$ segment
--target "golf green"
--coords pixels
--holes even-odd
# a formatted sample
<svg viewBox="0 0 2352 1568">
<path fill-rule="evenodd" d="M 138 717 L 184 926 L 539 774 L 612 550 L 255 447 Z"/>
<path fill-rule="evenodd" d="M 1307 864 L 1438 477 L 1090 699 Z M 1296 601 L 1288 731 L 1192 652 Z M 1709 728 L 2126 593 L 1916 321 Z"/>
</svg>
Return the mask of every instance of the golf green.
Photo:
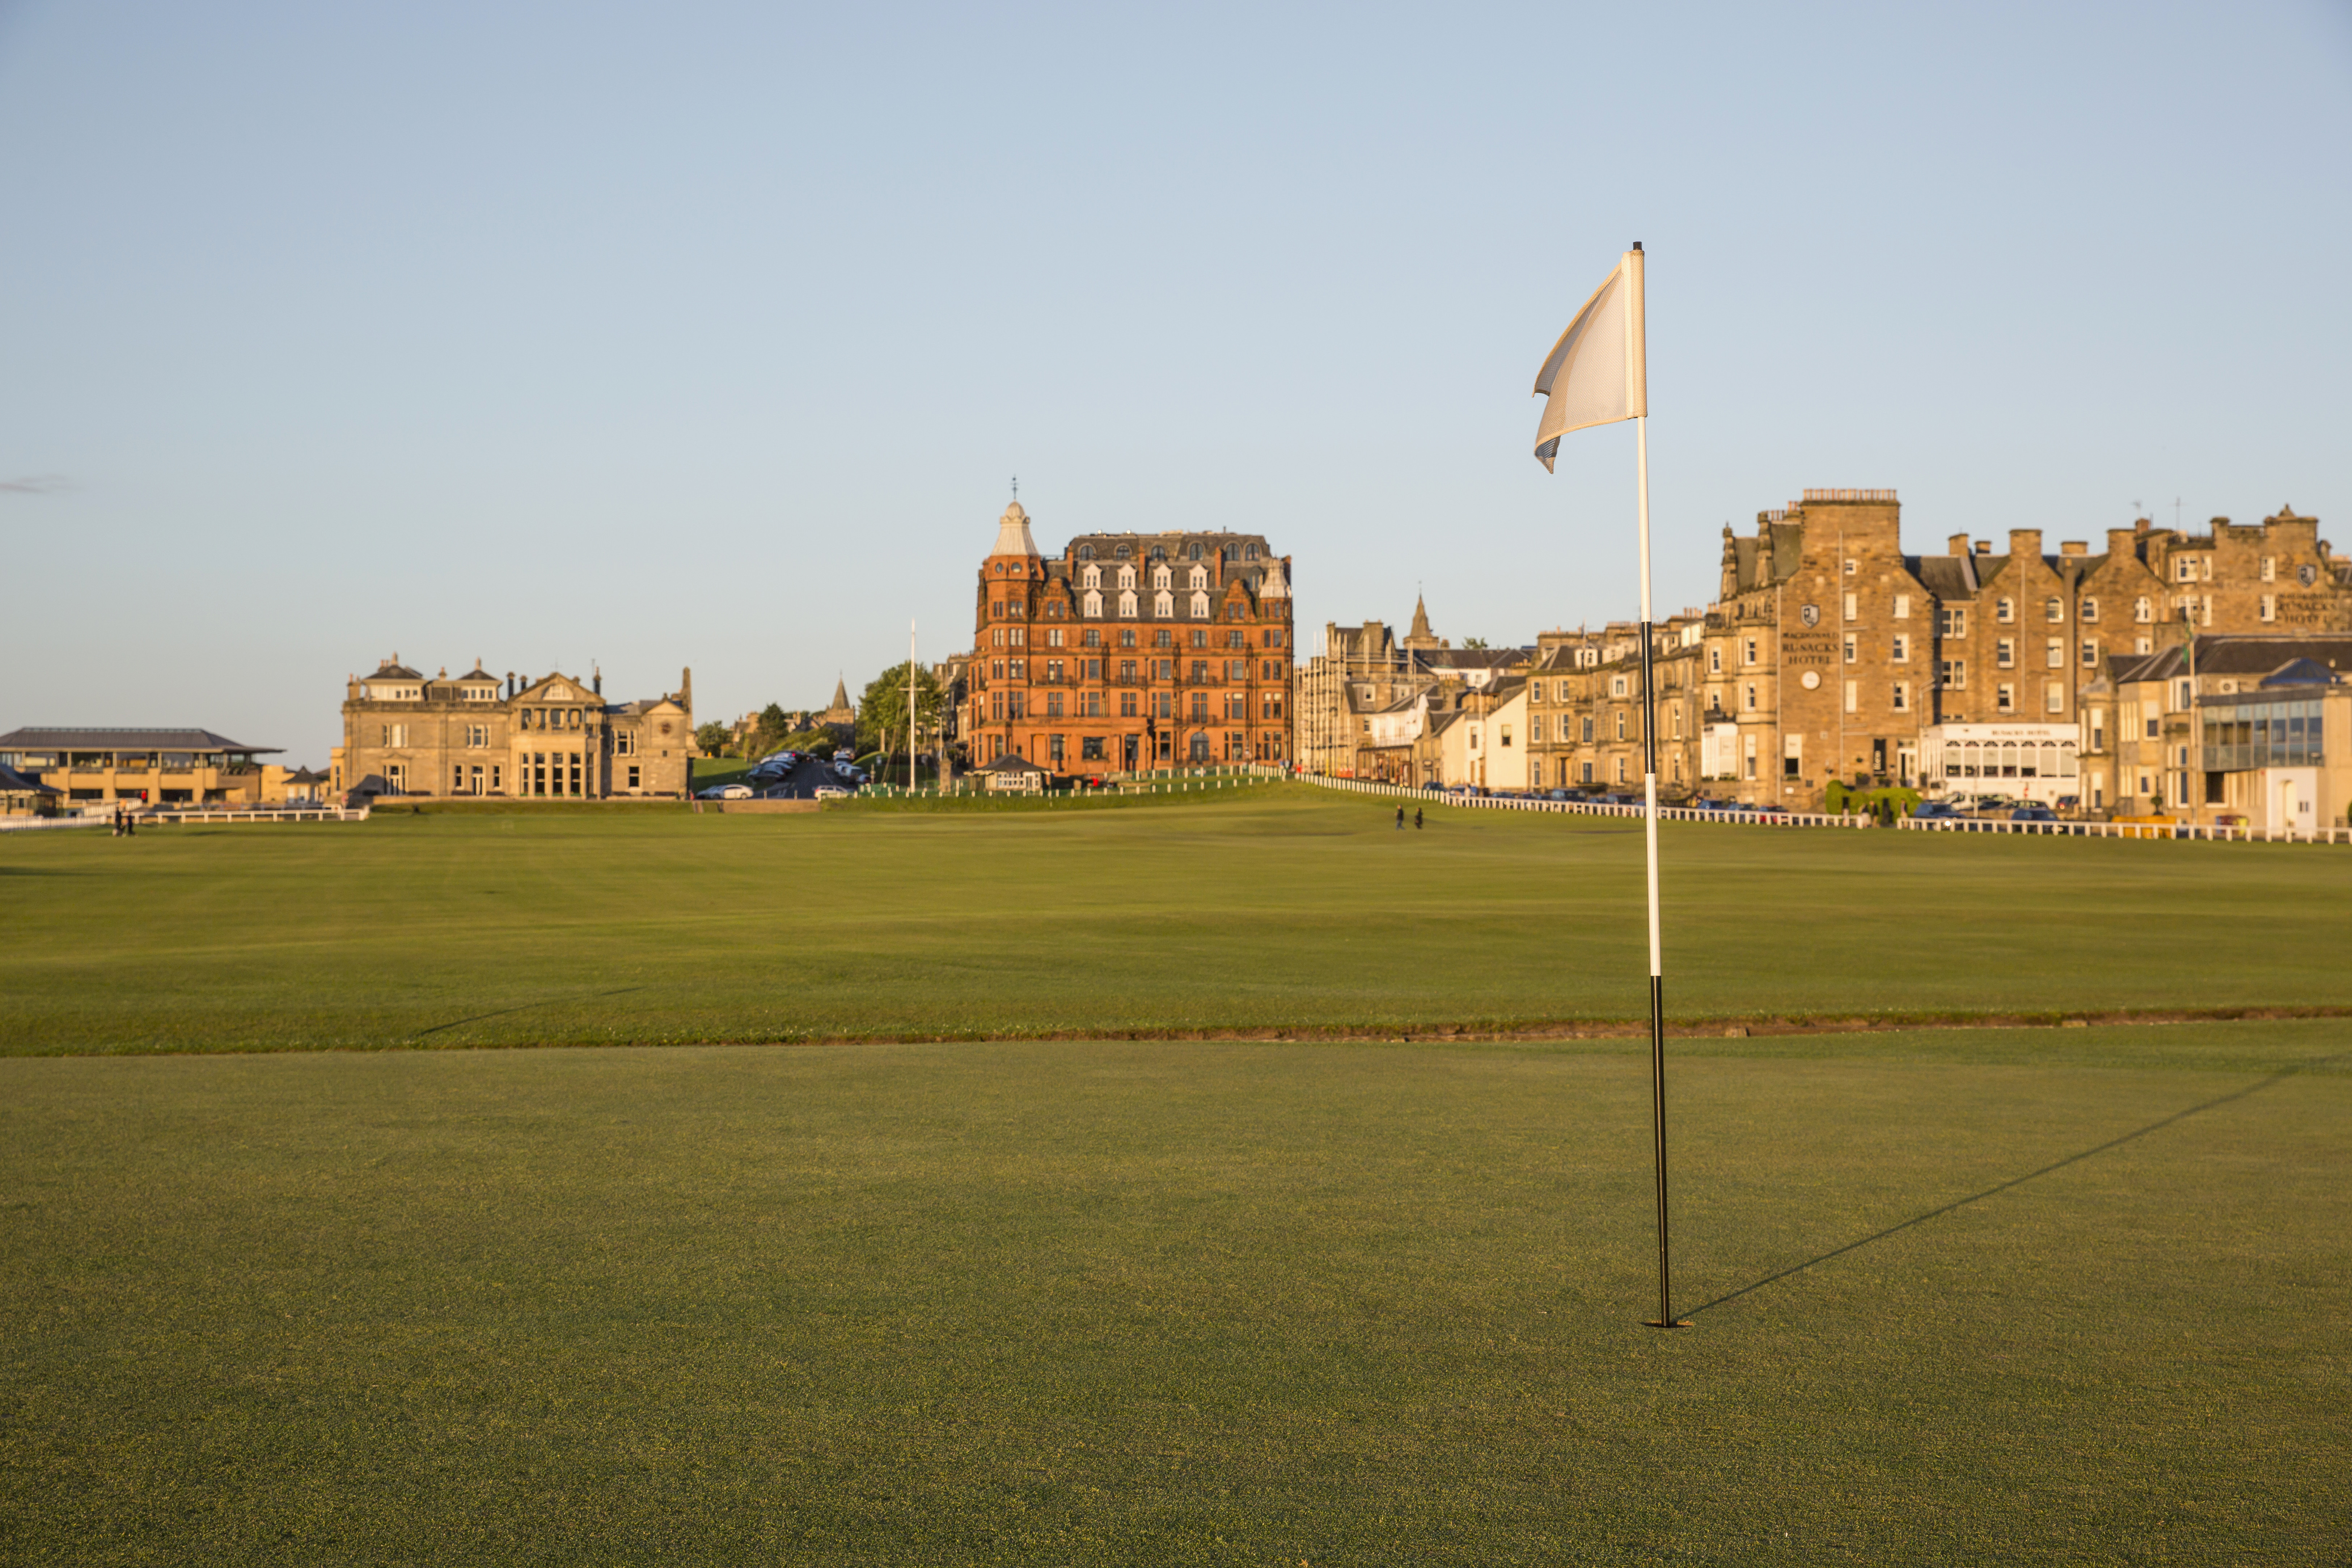
<svg viewBox="0 0 2352 1568">
<path fill-rule="evenodd" d="M 26 1058 L 0 1061 L 1 1556 L 21 1563 L 2339 1563 L 2352 1510 L 2344 1321 L 2352 1269 L 2352 1088 L 2343 1024 L 2315 1021 L 1710 1039 L 1675 1050 L 1680 1331 L 1645 1329 L 1654 1289 L 1646 1061 L 1623 1043 L 1423 1045 L 1139 1041 Z M 519 870 L 463 870 L 429 825 L 309 842 L 299 857 L 429 856 L 450 879 L 418 900 L 539 889 Z M 714 868 L 795 841 L 816 885 L 866 824 L 804 835 L 646 836 L 646 856 Z M 127 873 L 97 844 L 42 848 L 93 882 L 218 863 L 219 847 L 188 839 Z M 1509 932 L 1507 865 L 1536 835 L 1454 825 L 1498 843 L 1481 931 Z M 591 915 L 577 910 L 502 954 L 562 955 Z M 274 911 L 299 951 L 306 915 L 348 956 L 356 927 L 317 909 Z M 1034 858 L 1068 858 L 1058 824 L 1024 839 Z M 1409 851 L 1340 827 L 1333 838 L 1364 857 Z M 1781 843 L 1738 839 L 1746 877 Z M 1006 857 L 1013 889 L 1044 875 Z M 519 826 L 516 848 L 564 842 Z"/>
<path fill-rule="evenodd" d="M 1512 1026 L 1643 1016 L 1640 825 L 1628 820 L 1430 807 L 1426 827 L 1396 829 L 1391 804 L 1297 785 L 1105 805 L 926 811 L 861 807 L 803 816 L 692 815 L 679 808 L 382 813 L 363 825 L 157 827 L 126 841 L 87 831 L 0 835 L 0 876 L 13 915 L 0 954 L 0 1051 L 21 1053 L 681 1042 Z M 2352 1004 L 2343 965 L 2324 958 L 2352 940 L 2346 851 L 2304 846 L 2189 844 L 1670 825 L 1664 835 L 1669 1011 L 1684 1020 L 1827 1014 L 1920 1019 L 2158 1009 L 2325 1008 Z"/>
</svg>

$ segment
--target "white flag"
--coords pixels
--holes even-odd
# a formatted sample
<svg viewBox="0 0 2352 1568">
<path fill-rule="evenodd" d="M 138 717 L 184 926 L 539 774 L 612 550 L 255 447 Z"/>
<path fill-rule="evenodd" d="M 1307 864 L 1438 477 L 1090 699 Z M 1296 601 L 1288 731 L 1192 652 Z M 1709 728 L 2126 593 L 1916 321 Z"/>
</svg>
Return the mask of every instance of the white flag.
<svg viewBox="0 0 2352 1568">
<path fill-rule="evenodd" d="M 1579 312 L 1545 361 L 1535 384 L 1535 395 L 1548 397 L 1534 452 L 1549 471 L 1553 470 L 1560 437 L 1574 430 L 1646 416 L 1646 403 L 1643 250 L 1626 251 L 1618 266 Z"/>
</svg>

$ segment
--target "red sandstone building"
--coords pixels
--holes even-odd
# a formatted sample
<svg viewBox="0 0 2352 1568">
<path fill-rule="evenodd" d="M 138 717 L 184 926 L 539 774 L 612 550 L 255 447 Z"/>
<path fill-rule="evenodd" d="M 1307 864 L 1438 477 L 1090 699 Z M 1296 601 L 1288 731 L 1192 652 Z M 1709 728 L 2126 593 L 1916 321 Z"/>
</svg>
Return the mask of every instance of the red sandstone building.
<svg viewBox="0 0 2352 1568">
<path fill-rule="evenodd" d="M 1003 514 L 996 545 L 981 568 L 965 714 L 971 760 L 979 764 L 1013 753 L 1053 771 L 1083 773 L 1214 763 L 1284 763 L 1291 756 L 1292 606 L 1288 559 L 1275 556 L 1262 536 L 1224 532 L 1087 534 L 1073 539 L 1058 560 L 1041 557 L 1017 500 Z"/>
</svg>

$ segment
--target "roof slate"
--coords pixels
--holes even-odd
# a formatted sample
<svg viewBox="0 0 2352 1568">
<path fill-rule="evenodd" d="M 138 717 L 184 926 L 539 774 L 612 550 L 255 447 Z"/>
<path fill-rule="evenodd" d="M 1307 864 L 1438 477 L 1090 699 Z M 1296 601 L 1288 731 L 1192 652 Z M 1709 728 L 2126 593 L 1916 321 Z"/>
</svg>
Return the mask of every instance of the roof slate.
<svg viewBox="0 0 2352 1568">
<path fill-rule="evenodd" d="M 28 727 L 0 735 L 0 750 L 111 752 L 215 752 L 244 754 L 276 753 L 282 748 L 251 746 L 203 729 L 124 728 L 52 728 Z"/>
</svg>

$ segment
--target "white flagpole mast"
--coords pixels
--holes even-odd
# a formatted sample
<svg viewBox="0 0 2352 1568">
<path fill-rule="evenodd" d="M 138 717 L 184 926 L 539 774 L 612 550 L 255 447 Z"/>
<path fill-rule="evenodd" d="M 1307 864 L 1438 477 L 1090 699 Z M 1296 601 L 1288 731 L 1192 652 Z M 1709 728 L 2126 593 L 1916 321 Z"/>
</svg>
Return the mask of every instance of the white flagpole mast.
<svg viewBox="0 0 2352 1568">
<path fill-rule="evenodd" d="M 916 634 L 917 623 L 910 619 L 910 631 L 908 689 L 909 745 L 909 797 L 917 794 L 916 754 L 917 672 Z"/>
<path fill-rule="evenodd" d="M 1644 773 L 1644 819 L 1650 1030 L 1658 1258 L 1659 1314 L 1653 1325 L 1663 1328 L 1685 1326 L 1672 1313 L 1664 1062 L 1663 978 L 1658 827 L 1656 719 L 1649 488 L 1646 439 L 1645 310 L 1641 243 L 1636 241 L 1630 256 L 1633 289 L 1628 310 L 1629 376 L 1641 376 L 1642 399 L 1633 405 L 1644 411 L 1636 416 L 1640 637 Z"/>
</svg>

